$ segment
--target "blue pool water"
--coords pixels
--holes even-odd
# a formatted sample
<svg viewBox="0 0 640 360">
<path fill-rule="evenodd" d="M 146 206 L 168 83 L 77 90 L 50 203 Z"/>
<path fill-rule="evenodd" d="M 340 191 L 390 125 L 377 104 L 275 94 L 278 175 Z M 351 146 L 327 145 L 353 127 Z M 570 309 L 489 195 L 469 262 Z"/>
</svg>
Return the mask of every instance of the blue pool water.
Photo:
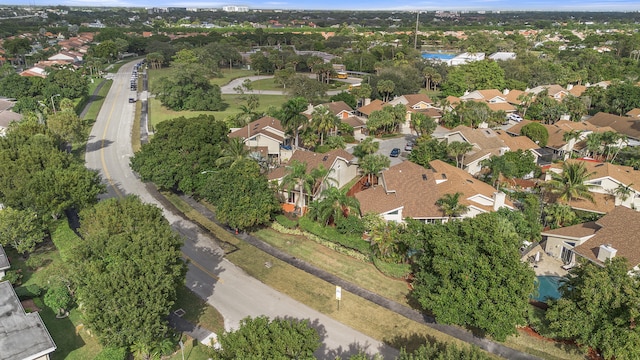
<svg viewBox="0 0 640 360">
<path fill-rule="evenodd" d="M 538 289 L 538 296 L 533 296 L 532 298 L 538 301 L 545 302 L 548 298 L 555 299 L 560 298 L 559 288 L 562 277 L 554 276 L 537 276 L 536 285 Z"/>
<path fill-rule="evenodd" d="M 424 59 L 448 60 L 453 58 L 457 56 L 456 54 L 435 53 L 428 53 L 426 52 L 421 54 Z"/>
</svg>

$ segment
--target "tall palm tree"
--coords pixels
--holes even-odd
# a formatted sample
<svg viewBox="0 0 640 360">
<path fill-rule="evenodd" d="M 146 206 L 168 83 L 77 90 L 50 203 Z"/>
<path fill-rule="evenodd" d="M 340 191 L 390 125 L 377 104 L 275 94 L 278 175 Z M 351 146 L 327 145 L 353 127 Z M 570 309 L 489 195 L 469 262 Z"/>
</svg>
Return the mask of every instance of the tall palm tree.
<svg viewBox="0 0 640 360">
<path fill-rule="evenodd" d="M 299 128 L 310 121 L 301 113 L 307 109 L 308 103 L 306 99 L 301 97 L 296 97 L 285 102 L 282 106 L 281 117 L 281 121 L 286 130 L 294 135 L 294 144 L 297 149 L 299 142 Z"/>
<path fill-rule="evenodd" d="M 525 118 L 527 110 L 531 105 L 533 101 L 534 97 L 534 94 L 525 92 L 525 93 L 520 94 L 517 99 L 518 100 L 520 101 L 520 105 L 522 109 L 522 117 Z"/>
<path fill-rule="evenodd" d="M 621 202 L 622 202 L 626 201 L 635 191 L 631 186 L 634 184 L 625 185 L 621 183 L 620 182 L 616 188 L 611 191 L 611 194 L 615 196 L 617 201 L 619 198 Z"/>
<path fill-rule="evenodd" d="M 589 191 L 594 185 L 584 183 L 595 173 L 589 173 L 583 162 L 565 162 L 562 166 L 562 172 L 559 174 L 555 172 L 551 172 L 551 180 L 546 183 L 546 187 L 558 200 L 569 203 L 573 200 L 581 198 L 594 202 L 593 197 Z"/>
<path fill-rule="evenodd" d="M 601 151 L 602 141 L 602 134 L 593 132 L 589 134 L 588 134 L 586 138 L 586 147 L 589 152 L 590 152 L 591 156 L 595 158 Z"/>
<path fill-rule="evenodd" d="M 385 95 L 384 97 L 384 101 L 387 102 L 391 93 L 395 90 L 395 85 L 393 81 L 391 80 L 380 80 L 377 84 L 377 90 L 381 93 Z"/>
<path fill-rule="evenodd" d="M 473 145 L 466 142 L 455 141 L 448 144 L 447 149 L 449 156 L 454 157 L 456 161 L 456 167 L 464 167 L 464 155 L 473 149 Z"/>
<path fill-rule="evenodd" d="M 311 125 L 320 135 L 320 145 L 324 145 L 324 135 L 339 125 L 339 120 L 327 107 L 323 106 L 319 106 L 314 109 L 312 114 Z"/>
<path fill-rule="evenodd" d="M 381 171 L 390 166 L 390 160 L 387 156 L 379 154 L 378 155 L 370 154 L 363 157 L 359 164 L 359 166 L 365 176 L 368 176 L 368 183 L 372 185 L 372 175 L 378 175 Z"/>
<path fill-rule="evenodd" d="M 287 173 L 282 180 L 281 185 L 281 189 L 292 192 L 297 190 L 299 193 L 295 202 L 295 206 L 298 208 L 302 208 L 306 205 L 305 194 L 310 194 L 313 190 L 313 184 L 311 184 L 309 180 L 310 176 L 307 172 L 307 164 L 294 159 L 287 167 Z"/>
<path fill-rule="evenodd" d="M 378 151 L 380 142 L 375 141 L 374 137 L 368 136 L 364 140 L 354 147 L 353 155 L 357 157 L 361 160 L 366 156 L 374 153 Z"/>
<path fill-rule="evenodd" d="M 464 214 L 468 211 L 468 206 L 464 205 L 460 203 L 460 198 L 463 194 L 461 192 L 457 192 L 453 194 L 449 193 L 445 195 L 436 201 L 436 205 L 440 207 L 443 212 L 444 216 L 446 216 L 448 221 L 452 217 L 458 217 Z"/>
<path fill-rule="evenodd" d="M 249 150 L 245 147 L 244 143 L 241 138 L 230 138 L 223 148 L 221 152 L 221 156 L 215 161 L 216 166 L 221 167 L 229 167 L 241 160 L 246 158 L 249 154 Z"/>
<path fill-rule="evenodd" d="M 318 219 L 328 225 L 329 223 L 337 221 L 338 218 L 342 217 L 346 217 L 352 214 L 359 214 L 360 210 L 360 205 L 357 199 L 346 195 L 348 190 L 347 188 L 342 190 L 335 187 L 329 187 L 321 193 L 322 198 L 319 202 L 319 215 Z"/>
</svg>

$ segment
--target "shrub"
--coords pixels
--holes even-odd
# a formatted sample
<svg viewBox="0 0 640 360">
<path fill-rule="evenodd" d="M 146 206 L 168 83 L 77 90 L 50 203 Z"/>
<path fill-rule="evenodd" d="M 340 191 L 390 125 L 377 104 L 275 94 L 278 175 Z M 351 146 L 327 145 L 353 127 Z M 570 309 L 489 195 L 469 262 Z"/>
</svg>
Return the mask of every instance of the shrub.
<svg viewBox="0 0 640 360">
<path fill-rule="evenodd" d="M 358 217 L 353 215 L 349 215 L 348 217 L 339 217 L 336 221 L 336 229 L 339 233 L 344 234 L 348 234 L 360 236 L 364 233 L 364 224 L 362 220 Z"/>
<path fill-rule="evenodd" d="M 23 276 L 21 273 L 21 270 L 17 269 L 19 270 L 13 270 L 7 271 L 2 279 L 0 279 L 2 281 L 9 281 L 12 285 L 16 286 L 21 284 L 21 280 Z"/>
<path fill-rule="evenodd" d="M 373 262 L 377 269 L 385 275 L 394 278 L 400 279 L 405 278 L 409 274 L 411 270 L 411 266 L 408 264 L 403 264 L 389 263 L 381 260 L 373 256 Z"/>
<path fill-rule="evenodd" d="M 106 347 L 108 348 L 103 348 L 103 350 L 96 356 L 94 360 L 123 360 L 127 359 L 127 352 L 126 348 L 112 348 Z"/>
<path fill-rule="evenodd" d="M 343 139 L 344 139 L 345 143 L 355 143 L 357 142 L 354 136 L 352 135 L 342 135 Z"/>
<path fill-rule="evenodd" d="M 60 284 L 55 286 L 48 289 L 44 297 L 44 301 L 47 306 L 51 308 L 54 312 L 63 311 L 70 305 L 72 300 L 67 288 L 64 285 Z"/>
<path fill-rule="evenodd" d="M 326 145 L 320 145 L 315 148 L 315 152 L 320 153 L 325 153 L 331 150 L 331 148 L 330 146 L 325 144 Z"/>
<path fill-rule="evenodd" d="M 298 226 L 298 222 L 295 220 L 290 219 L 283 215 L 276 215 L 276 220 L 279 224 L 288 229 L 294 229 Z"/>
<path fill-rule="evenodd" d="M 47 260 L 47 259 L 41 256 L 31 256 L 25 261 L 25 265 L 29 267 L 30 269 L 34 270 L 39 268 L 44 265 Z"/>
<path fill-rule="evenodd" d="M 370 252 L 370 245 L 362 239 L 361 236 L 345 235 L 341 234 L 334 228 L 325 226 L 315 222 L 306 217 L 304 217 L 299 220 L 299 227 L 303 230 L 319 237 L 325 240 L 331 241 L 350 249 L 356 250 L 363 254 L 368 255 Z"/>
<path fill-rule="evenodd" d="M 21 286 L 16 288 L 15 290 L 16 294 L 20 300 L 27 300 L 32 299 L 38 297 L 42 294 L 42 290 L 38 285 L 32 284 L 31 285 Z"/>
</svg>

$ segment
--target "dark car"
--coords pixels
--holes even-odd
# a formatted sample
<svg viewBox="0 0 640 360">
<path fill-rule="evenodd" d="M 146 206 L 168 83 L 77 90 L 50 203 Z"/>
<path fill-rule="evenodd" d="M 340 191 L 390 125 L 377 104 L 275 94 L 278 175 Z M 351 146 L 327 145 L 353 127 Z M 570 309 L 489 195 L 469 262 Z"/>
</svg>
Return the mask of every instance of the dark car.
<svg viewBox="0 0 640 360">
<path fill-rule="evenodd" d="M 399 148 L 393 148 L 390 153 L 390 157 L 398 157 L 400 155 L 401 151 L 401 149 Z"/>
<path fill-rule="evenodd" d="M 136 101 L 136 99 L 134 98 L 129 98 L 129 103 L 135 103 Z"/>
</svg>

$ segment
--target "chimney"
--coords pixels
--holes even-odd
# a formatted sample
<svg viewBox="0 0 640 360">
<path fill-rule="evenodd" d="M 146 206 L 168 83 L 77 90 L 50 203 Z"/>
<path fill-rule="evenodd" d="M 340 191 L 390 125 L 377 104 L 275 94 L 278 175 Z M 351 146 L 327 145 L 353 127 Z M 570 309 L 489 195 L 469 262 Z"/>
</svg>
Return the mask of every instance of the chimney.
<svg viewBox="0 0 640 360">
<path fill-rule="evenodd" d="M 313 112 L 314 108 L 314 106 L 310 103 L 309 105 L 308 103 L 307 111 L 309 112 Z"/>
<path fill-rule="evenodd" d="M 597 257 L 598 261 L 605 262 L 608 258 L 609 260 L 615 257 L 617 252 L 617 249 L 613 248 L 610 244 L 604 244 L 599 246 Z"/>
<path fill-rule="evenodd" d="M 493 197 L 494 202 L 493 206 L 493 210 L 496 211 L 505 206 L 506 193 L 502 192 L 498 191 L 499 192 L 494 192 Z"/>
<path fill-rule="evenodd" d="M 508 95 L 510 91 L 509 89 L 505 88 L 503 91 L 503 95 Z"/>
<path fill-rule="evenodd" d="M 364 106 L 369 105 L 371 102 L 371 98 L 365 98 L 364 101 Z"/>
<path fill-rule="evenodd" d="M 572 84 L 568 84 L 567 86 L 567 90 L 572 90 L 572 89 L 574 85 Z"/>
</svg>

